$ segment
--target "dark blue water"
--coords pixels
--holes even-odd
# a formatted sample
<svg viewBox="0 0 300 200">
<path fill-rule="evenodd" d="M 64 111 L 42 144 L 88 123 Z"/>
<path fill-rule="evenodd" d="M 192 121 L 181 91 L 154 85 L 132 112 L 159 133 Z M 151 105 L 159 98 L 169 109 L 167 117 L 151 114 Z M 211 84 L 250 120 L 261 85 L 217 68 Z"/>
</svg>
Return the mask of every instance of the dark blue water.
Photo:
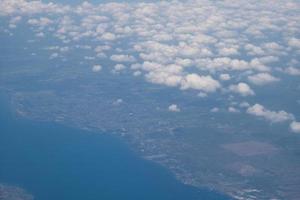
<svg viewBox="0 0 300 200">
<path fill-rule="evenodd" d="M 143 160 L 133 153 L 129 149 L 123 142 L 113 136 L 91 133 L 49 123 L 32 122 L 24 119 L 19 119 L 11 115 L 8 98 L 0 94 L 0 124 L 1 128 L 0 139 L 0 182 L 3 182 L 19 186 L 24 188 L 34 195 L 36 200 L 136 200 L 177 200 L 210 199 L 227 199 L 217 194 L 204 190 L 198 190 L 194 188 L 186 186 L 175 180 L 171 174 L 163 168 L 155 164 Z"/>
</svg>

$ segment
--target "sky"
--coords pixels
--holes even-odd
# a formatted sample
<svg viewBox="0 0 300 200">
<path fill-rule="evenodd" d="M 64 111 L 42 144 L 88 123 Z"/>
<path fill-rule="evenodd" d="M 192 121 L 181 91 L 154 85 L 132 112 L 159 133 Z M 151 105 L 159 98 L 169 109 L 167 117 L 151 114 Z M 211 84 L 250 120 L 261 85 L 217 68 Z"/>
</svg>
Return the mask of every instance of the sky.
<svg viewBox="0 0 300 200">
<path fill-rule="evenodd" d="M 53 3 L 38 1 L 12 0 L 1 0 L 0 5 L 0 16 L 6 19 L 6 26 L 1 31 L 13 35 L 13 30 L 22 23 L 27 25 L 34 31 L 34 38 L 38 39 L 53 37 L 60 41 L 60 45 L 44 47 L 51 53 L 49 59 L 63 59 L 78 43 L 77 48 L 88 49 L 93 48 L 94 54 L 83 58 L 87 60 L 101 59 L 116 63 L 110 72 L 121 75 L 123 71 L 130 71 L 133 77 L 140 76 L 147 82 L 175 88 L 182 91 L 191 90 L 198 92 L 198 96 L 204 98 L 214 93 L 222 95 L 228 98 L 238 97 L 240 102 L 228 107 L 228 112 L 242 112 L 264 120 L 268 123 L 287 123 L 287 130 L 296 133 L 300 133 L 300 117 L 296 113 L 288 112 L 279 106 L 272 109 L 255 100 L 258 90 L 267 88 L 271 85 L 282 85 L 286 79 L 300 77 L 300 66 L 299 62 L 300 46 L 300 20 L 299 2 L 290 0 L 286 1 L 235 1 L 231 0 L 219 1 L 198 0 L 182 1 L 163 1 L 146 3 L 140 2 L 105 2 L 100 4 L 85 2 L 79 4 Z M 100 73 L 104 66 L 100 63 L 96 63 L 90 68 L 93 73 Z M 170 104 L 169 111 L 180 112 L 180 107 L 175 104 Z M 81 45 L 82 40 L 98 44 L 95 48 L 90 45 Z M 299 99 L 294 99 L 295 105 L 299 105 Z M 218 108 L 213 108 L 211 112 L 218 112 Z"/>
</svg>

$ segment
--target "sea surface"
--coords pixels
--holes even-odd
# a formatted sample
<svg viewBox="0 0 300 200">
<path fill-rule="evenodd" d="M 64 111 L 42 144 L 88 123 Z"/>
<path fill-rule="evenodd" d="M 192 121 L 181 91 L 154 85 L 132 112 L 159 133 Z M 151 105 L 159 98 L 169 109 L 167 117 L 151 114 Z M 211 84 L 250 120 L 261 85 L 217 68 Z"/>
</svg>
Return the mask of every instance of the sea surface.
<svg viewBox="0 0 300 200">
<path fill-rule="evenodd" d="M 219 200 L 228 199 L 221 195 L 205 189 L 201 190 L 184 185 L 175 179 L 167 170 L 156 164 L 144 160 L 139 157 L 120 139 L 108 134 L 101 134 L 70 128 L 52 123 L 36 122 L 17 117 L 11 111 L 8 97 L 1 92 L 0 98 L 0 182 L 21 187 L 26 190 L 34 196 L 36 200 L 120 200 L 133 200 L 137 199 L 142 200 L 189 200 L 198 199 Z"/>
</svg>

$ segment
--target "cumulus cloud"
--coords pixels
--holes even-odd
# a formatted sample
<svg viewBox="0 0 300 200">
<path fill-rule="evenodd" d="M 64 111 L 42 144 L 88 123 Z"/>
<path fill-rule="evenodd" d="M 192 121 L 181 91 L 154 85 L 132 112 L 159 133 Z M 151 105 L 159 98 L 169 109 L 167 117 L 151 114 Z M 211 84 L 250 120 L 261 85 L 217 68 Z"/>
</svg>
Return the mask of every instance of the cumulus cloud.
<svg viewBox="0 0 300 200">
<path fill-rule="evenodd" d="M 223 56 L 238 55 L 239 53 L 237 49 L 232 47 L 231 48 L 227 48 L 225 47 L 220 49 L 219 48 L 219 53 L 222 57 Z"/>
<path fill-rule="evenodd" d="M 293 115 L 282 110 L 278 111 L 272 111 L 267 109 L 263 106 L 259 104 L 255 104 L 247 109 L 247 113 L 252 115 L 264 118 L 269 121 L 275 123 L 287 121 L 293 120 L 294 118 L 294 116 Z"/>
<path fill-rule="evenodd" d="M 263 49 L 261 47 L 253 45 L 254 44 L 246 44 L 244 48 L 247 52 L 249 55 L 256 56 L 264 55 L 265 53 Z"/>
<path fill-rule="evenodd" d="M 288 40 L 289 47 L 290 45 L 291 47 L 300 49 L 300 39 L 294 37 Z"/>
<path fill-rule="evenodd" d="M 208 96 L 207 94 L 203 92 L 199 92 L 197 96 L 203 98 L 204 98 Z"/>
<path fill-rule="evenodd" d="M 113 33 L 107 32 L 103 34 L 100 38 L 105 41 L 111 41 L 116 40 L 116 35 Z"/>
<path fill-rule="evenodd" d="M 126 66 L 122 64 L 116 64 L 113 69 L 113 72 L 116 73 L 117 73 L 126 69 Z"/>
<path fill-rule="evenodd" d="M 102 67 L 101 65 L 94 65 L 92 69 L 93 72 L 97 72 L 101 71 Z"/>
<path fill-rule="evenodd" d="M 15 16 L 17 17 L 12 17 L 9 21 L 9 27 L 12 28 L 16 28 L 18 22 L 19 23 L 22 19 L 22 17 L 20 16 Z"/>
<path fill-rule="evenodd" d="M 240 112 L 237 108 L 233 107 L 229 107 L 228 110 L 228 112 L 235 113 L 239 113 Z"/>
<path fill-rule="evenodd" d="M 238 105 L 242 108 L 246 108 L 250 107 L 250 104 L 247 102 L 243 102 Z"/>
<path fill-rule="evenodd" d="M 141 71 L 136 71 L 132 74 L 135 76 L 140 76 L 142 74 Z"/>
<path fill-rule="evenodd" d="M 215 107 L 211 109 L 210 112 L 215 113 L 215 112 L 219 112 L 220 109 L 216 107 Z"/>
<path fill-rule="evenodd" d="M 9 21 L 10 24 L 15 24 L 19 22 L 22 18 L 21 16 L 18 16 L 11 18 Z"/>
<path fill-rule="evenodd" d="M 30 19 L 28 20 L 28 24 L 35 26 L 39 26 L 44 27 L 49 25 L 53 23 L 53 21 L 46 17 L 41 17 L 37 19 Z"/>
<path fill-rule="evenodd" d="M 210 76 L 200 76 L 196 74 L 189 74 L 185 76 L 181 83 L 181 89 L 191 89 L 202 90 L 206 92 L 213 92 L 217 90 L 217 89 L 221 87 L 220 83 L 216 80 L 214 79 Z"/>
<path fill-rule="evenodd" d="M 185 90 L 198 90 L 198 96 L 204 96 L 211 92 L 223 91 L 221 83 L 225 85 L 230 79 L 235 79 L 240 83 L 229 86 L 229 91 L 245 96 L 250 96 L 256 93 L 244 82 L 248 81 L 257 85 L 263 85 L 280 80 L 271 75 L 274 66 L 278 66 L 281 61 L 289 63 L 287 68 L 278 71 L 291 75 L 300 75 L 298 62 L 290 62 L 294 57 L 295 61 L 299 56 L 300 39 L 298 34 L 299 28 L 296 22 L 299 17 L 299 13 L 294 12 L 295 6 L 288 6 L 287 2 L 276 1 L 270 6 L 268 1 L 236 1 L 233 6 L 232 1 L 214 1 L 196 0 L 180 2 L 170 1 L 143 3 L 105 3 L 96 5 L 86 2 L 76 6 L 68 6 L 52 3 L 44 3 L 40 1 L 12 0 L 1 0 L 0 5 L 1 10 L 0 16 L 5 16 L 2 20 L 8 19 L 8 26 L 13 28 L 24 22 L 31 27 L 36 36 L 52 36 L 64 43 L 79 45 L 86 41 L 91 42 L 89 48 L 94 50 L 91 55 L 83 57 L 88 60 L 102 59 L 101 60 L 117 62 L 112 71 L 116 73 L 125 70 L 131 70 L 130 74 L 143 77 L 149 82 L 166 86 L 175 87 Z M 65 52 L 59 48 L 50 55 L 51 59 L 56 58 Z M 268 36 L 268 32 L 277 35 L 276 39 Z M 133 63 L 130 68 L 120 63 Z M 250 105 L 239 105 L 245 109 Z M 213 79 L 217 76 L 220 81 Z M 213 10 L 214 15 L 210 15 Z"/>
<path fill-rule="evenodd" d="M 251 44 L 251 36 L 263 36 L 263 30 L 268 28 L 277 31 L 294 32 L 295 27 L 287 26 L 283 28 L 275 24 L 271 25 L 265 21 L 259 19 L 266 16 L 259 12 L 253 14 L 251 5 L 244 1 L 238 2 L 239 11 L 228 5 L 227 1 L 218 4 L 205 1 L 199 1 L 185 2 L 180 4 L 173 2 L 137 3 L 130 5 L 123 3 L 111 3 L 95 5 L 85 2 L 75 7 L 65 6 L 59 4 L 20 0 L 1 0 L 2 15 L 27 15 L 31 17 L 27 22 L 33 26 L 47 26 L 57 23 L 57 28 L 55 36 L 65 42 L 72 40 L 77 41 L 84 38 L 91 38 L 104 43 L 103 47 L 123 39 L 120 45 L 127 45 L 125 41 L 130 41 L 134 40 L 129 48 L 133 48 L 143 62 L 153 62 L 161 66 L 172 64 L 182 66 L 183 68 L 195 66 L 199 69 L 211 72 L 216 71 L 242 71 L 247 70 L 270 71 L 268 63 L 276 61 L 277 56 L 284 54 L 284 45 L 288 45 L 294 48 L 298 46 L 299 39 L 292 35 L 287 38 L 281 38 L 281 43 L 273 41 L 263 42 L 259 44 Z M 256 9 L 266 8 L 271 17 L 291 9 L 279 3 L 271 10 L 265 2 L 256 2 Z M 108 57 L 117 62 L 132 62 L 136 59 L 129 55 L 114 55 Z M 212 7 L 221 20 L 214 20 L 203 21 L 210 15 L 209 11 Z M 107 49 L 96 48 L 97 57 L 105 58 Z M 242 19 L 245 23 L 236 23 L 240 19 L 239 12 L 249 16 L 249 20 Z M 50 17 L 36 17 L 35 14 L 47 13 Z M 51 20 L 53 15 L 63 13 L 62 17 L 58 15 L 59 20 Z M 279 19 L 288 21 L 293 21 L 292 15 Z M 243 59 L 243 50 L 246 50 L 246 54 L 250 55 L 250 59 Z M 21 16 L 11 17 L 11 22 L 18 21 Z M 175 85 L 173 81 L 167 81 L 160 84 Z M 235 36 L 239 33 L 247 38 L 241 39 Z M 74 20 L 71 16 L 80 16 L 81 20 Z M 220 76 L 220 80 L 228 80 L 228 76 Z M 166 42 L 171 40 L 177 41 L 171 44 Z M 192 5 L 193 9 L 184 9 Z M 211 34 L 207 36 L 207 30 L 210 30 Z M 232 14 L 238 14 L 234 18 Z M 186 78 L 181 75 L 182 80 Z M 153 77 L 154 72 L 149 76 Z"/>
<path fill-rule="evenodd" d="M 146 79 L 151 82 L 153 83 L 162 84 L 168 86 L 174 87 L 179 85 L 181 83 L 182 79 L 182 77 L 178 75 L 174 75 L 164 71 L 153 71 L 155 72 L 150 72 L 146 74 Z"/>
<path fill-rule="evenodd" d="M 275 77 L 268 73 L 260 73 L 258 74 L 253 75 L 249 76 L 248 75 L 248 80 L 252 83 L 256 85 L 264 85 L 269 84 L 274 82 L 278 82 L 280 79 Z"/>
<path fill-rule="evenodd" d="M 35 1 L 15 0 L 3 0 L 0 2 L 0 6 L 1 10 L 0 15 L 8 16 L 9 15 L 19 14 L 19 15 L 23 14 L 27 15 L 40 14 L 45 14 L 50 13 L 61 14 L 70 11 L 70 7 L 68 6 L 63 6 L 58 4 L 50 3 L 46 4 L 40 1 Z"/>
<path fill-rule="evenodd" d="M 130 55 L 113 55 L 109 58 L 113 61 L 118 62 L 135 62 L 136 59 L 132 56 Z"/>
<path fill-rule="evenodd" d="M 290 127 L 291 131 L 296 133 L 300 133 L 300 122 L 293 121 L 290 125 Z"/>
<path fill-rule="evenodd" d="M 248 84 L 241 82 L 241 83 L 236 84 L 238 85 L 230 85 L 229 88 L 230 91 L 240 94 L 242 96 L 250 96 L 255 95 L 254 91 L 252 90 Z"/>
<path fill-rule="evenodd" d="M 122 101 L 124 100 L 120 98 L 112 102 L 112 105 L 117 106 L 121 105 L 124 101 Z"/>
<path fill-rule="evenodd" d="M 227 81 L 231 79 L 231 76 L 228 74 L 222 74 L 219 76 L 220 80 L 225 81 Z"/>
<path fill-rule="evenodd" d="M 44 37 L 46 35 L 42 32 L 37 33 L 35 34 L 37 38 L 38 37 Z"/>
<path fill-rule="evenodd" d="M 95 47 L 94 51 L 97 53 L 102 53 L 103 51 L 107 51 L 111 49 L 111 46 L 107 45 L 99 45 Z"/>
<path fill-rule="evenodd" d="M 174 112 L 180 112 L 180 108 L 175 104 L 173 104 L 169 106 L 168 109 L 169 111 Z"/>
<path fill-rule="evenodd" d="M 284 71 L 284 72 L 290 75 L 295 76 L 300 76 L 300 68 L 292 67 L 288 67 L 282 70 Z"/>
<path fill-rule="evenodd" d="M 50 59 L 54 59 L 58 57 L 60 55 L 57 53 L 52 53 L 49 58 Z"/>
</svg>

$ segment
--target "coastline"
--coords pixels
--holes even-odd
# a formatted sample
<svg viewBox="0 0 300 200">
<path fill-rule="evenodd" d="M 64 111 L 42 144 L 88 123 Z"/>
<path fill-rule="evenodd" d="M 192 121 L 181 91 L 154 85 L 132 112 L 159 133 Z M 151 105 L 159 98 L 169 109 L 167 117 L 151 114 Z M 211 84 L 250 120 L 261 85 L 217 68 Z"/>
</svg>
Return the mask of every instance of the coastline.
<svg viewBox="0 0 300 200">
<path fill-rule="evenodd" d="M 89 151 L 83 149 L 88 143 L 96 148 L 91 140 L 105 140 L 97 144 L 105 146 L 97 150 L 107 151 L 105 152 L 112 151 L 111 153 L 112 158 L 100 152 L 100 161 L 102 156 L 107 156 L 105 160 L 111 162 L 112 166 L 107 165 L 104 169 L 108 170 L 109 167 L 116 168 L 118 172 L 111 171 L 108 173 L 121 173 L 126 172 L 133 176 L 135 173 L 140 171 L 140 176 L 144 176 L 143 178 L 137 177 L 139 178 L 133 177 L 133 186 L 125 186 L 134 189 L 130 187 L 138 187 L 138 185 L 143 185 L 140 191 L 136 195 L 138 196 L 151 195 L 145 191 L 149 190 L 153 192 L 157 192 L 159 194 L 153 196 L 149 196 L 149 199 L 153 198 L 160 199 L 159 196 L 164 196 L 163 200 L 168 199 L 175 192 L 179 200 L 189 195 L 193 199 L 199 199 L 204 196 L 211 197 L 221 197 L 221 195 L 217 194 L 213 191 L 208 190 L 201 188 L 201 189 L 190 187 L 179 182 L 169 170 L 154 162 L 145 160 L 131 150 L 131 149 L 122 138 L 108 134 L 96 134 L 92 132 L 78 130 L 60 125 L 53 124 L 52 122 L 35 122 L 28 119 L 17 118 L 10 112 L 11 118 L 18 121 L 17 126 L 27 124 L 34 127 L 35 129 L 43 127 L 52 130 L 46 134 L 42 132 L 42 136 L 38 136 L 37 134 L 27 133 L 23 135 L 11 136 L 5 141 L 13 141 L 17 136 L 19 141 L 18 144 L 20 145 L 17 149 L 13 148 L 16 152 L 3 152 L 5 148 L 2 147 L 2 154 L 11 154 L 6 156 L 5 156 L 7 160 L 9 157 L 18 155 L 18 151 L 25 151 L 20 146 L 25 145 L 21 143 L 27 143 L 24 147 L 31 149 L 33 145 L 43 149 L 37 158 L 33 149 L 22 154 L 28 157 L 24 162 L 23 160 L 23 168 L 27 168 L 24 164 L 30 162 L 35 168 L 37 164 L 45 167 L 47 163 L 42 163 L 46 161 L 43 161 L 39 164 L 38 160 L 34 161 L 30 159 L 41 159 L 45 155 L 54 157 L 58 156 L 58 159 L 70 159 L 65 156 L 60 158 L 58 154 L 60 153 L 64 154 L 65 151 L 77 152 L 82 156 L 80 151 L 85 151 L 86 156 L 98 156 L 95 152 L 90 153 Z M 34 177 L 30 177 L 32 174 L 22 174 L 22 170 L 17 174 L 7 174 L 8 165 L 1 168 L 3 170 L 2 177 L 0 173 L 0 181 L 8 182 L 9 184 L 22 186 L 26 189 L 29 189 L 37 199 L 43 199 L 41 194 L 34 189 L 36 186 L 30 182 L 36 181 Z M 72 142 L 79 143 L 77 147 L 82 149 L 78 152 L 69 148 L 71 147 L 66 148 L 61 146 L 61 139 L 62 137 L 63 144 L 72 146 Z M 120 180 L 115 176 L 115 182 L 118 181 L 127 180 L 121 185 L 125 184 L 129 177 L 119 174 L 119 175 L 123 176 Z M 35 169 L 35 173 L 40 173 L 45 175 L 47 180 L 47 175 L 40 167 Z M 50 160 L 49 166 L 56 170 L 60 170 L 56 165 L 52 165 Z M 71 133 L 62 133 L 60 129 L 64 130 L 72 130 Z M 71 159 L 69 162 L 81 163 L 82 161 Z M 3 94 L 1 91 L 1 106 L 3 107 Z M 56 133 L 51 136 L 52 132 L 54 133 L 55 129 L 63 135 L 57 135 L 60 133 Z M 58 152 L 48 152 L 51 151 L 56 151 L 57 148 L 65 149 Z M 49 142 L 54 142 L 55 140 L 59 144 L 46 144 Z M 104 162 L 97 163 L 95 160 L 96 165 L 103 165 L 106 163 Z M 120 163 L 125 164 L 124 168 L 118 167 Z M 74 169 L 70 169 L 74 173 L 81 168 L 76 166 L 77 170 L 73 171 Z M 59 173 L 62 177 L 65 175 L 58 171 L 53 174 Z M 9 111 L 10 106 L 5 106 L 6 111 Z M 44 189 L 44 193 L 48 191 L 40 185 L 39 187 Z M 28 171 L 32 173 L 31 169 L 27 165 Z M 111 183 L 113 185 L 117 183 L 112 182 L 107 185 L 108 188 Z M 160 185 L 163 189 L 159 189 L 156 185 Z M 79 176 L 84 179 L 84 173 Z M 13 142 L 10 143 L 9 146 L 14 146 Z M 20 161 L 14 160 L 13 163 L 17 163 Z M 68 165 L 63 170 L 68 170 Z M 3 108 L 3 109 L 2 118 L 5 113 Z M 96 176 L 103 176 L 101 173 Z M 106 185 L 102 183 L 102 188 Z M 112 188 L 109 190 L 114 190 L 117 188 Z M 81 140 L 85 141 L 83 145 Z M 54 162 L 63 162 L 58 160 Z M 88 159 L 84 162 L 90 162 Z M 31 145 L 28 141 L 33 142 Z M 88 168 L 90 169 L 95 170 L 95 168 Z M 43 150 L 45 147 L 49 149 Z M 28 183 L 27 179 L 31 179 Z M 156 176 L 157 180 L 153 179 Z M 23 180 L 23 183 L 18 182 L 18 180 L 22 182 Z M 18 167 L 16 166 L 9 166 L 11 167 Z M 109 180 L 111 178 L 105 177 Z M 98 181 L 92 180 L 96 183 Z M 122 189 L 120 193 L 124 192 Z M 70 142 L 69 140 L 75 140 Z M 115 161 L 116 158 L 119 161 Z M 90 176 L 89 172 L 87 176 Z M 68 177 L 72 179 L 72 176 Z M 63 181 L 68 181 L 63 179 Z M 73 146 L 73 148 L 77 145 Z M 19 179 L 23 176 L 23 178 Z M 145 194 L 141 193 L 145 192 Z"/>
</svg>

